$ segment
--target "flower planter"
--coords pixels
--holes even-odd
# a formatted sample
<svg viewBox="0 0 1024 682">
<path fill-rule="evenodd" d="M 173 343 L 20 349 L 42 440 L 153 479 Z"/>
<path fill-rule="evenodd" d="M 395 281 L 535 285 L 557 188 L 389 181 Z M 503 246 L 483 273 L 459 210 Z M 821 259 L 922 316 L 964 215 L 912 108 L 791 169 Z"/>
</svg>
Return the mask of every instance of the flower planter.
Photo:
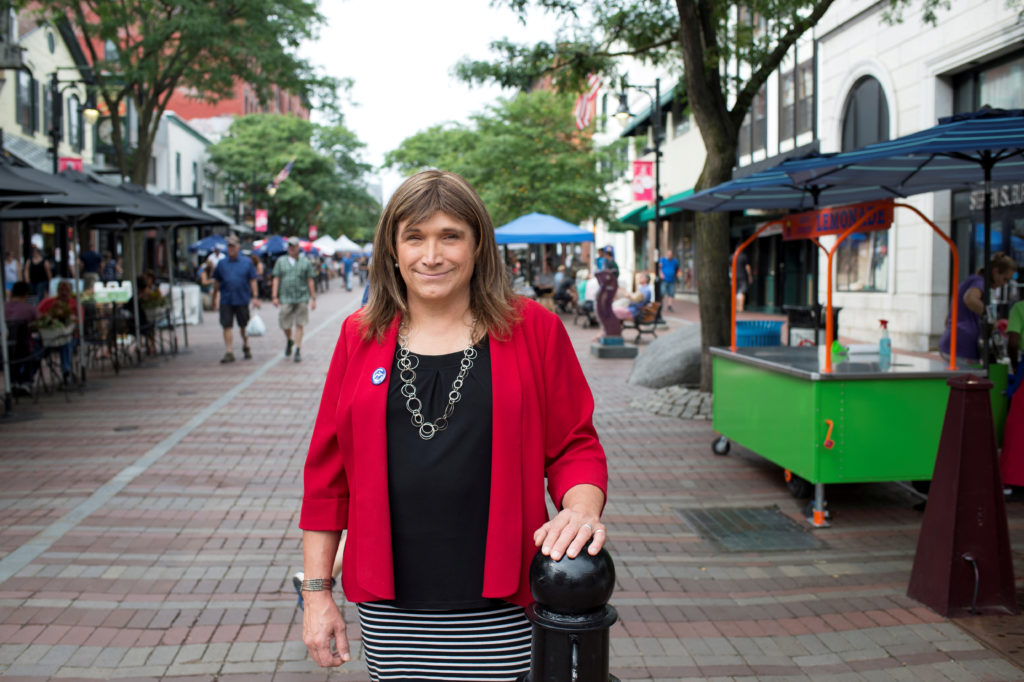
<svg viewBox="0 0 1024 682">
<path fill-rule="evenodd" d="M 57 346 L 62 346 L 70 342 L 74 332 L 75 327 L 72 325 L 67 325 L 63 327 L 50 327 L 42 328 L 38 330 L 44 346 L 50 347 Z"/>
</svg>

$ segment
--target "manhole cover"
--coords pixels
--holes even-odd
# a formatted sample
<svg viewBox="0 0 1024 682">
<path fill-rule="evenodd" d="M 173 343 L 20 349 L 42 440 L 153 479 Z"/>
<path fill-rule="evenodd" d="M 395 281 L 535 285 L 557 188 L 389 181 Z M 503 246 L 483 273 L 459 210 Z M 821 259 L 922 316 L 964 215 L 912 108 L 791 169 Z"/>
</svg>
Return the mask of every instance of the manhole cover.
<svg viewBox="0 0 1024 682">
<path fill-rule="evenodd" d="M 726 552 L 779 551 L 824 548 L 823 543 L 775 507 L 765 508 L 737 508 L 677 509 L 679 514 L 700 537 L 717 543 Z"/>
<path fill-rule="evenodd" d="M 138 430 L 139 427 L 135 425 L 123 425 L 114 427 L 113 432 L 126 432 Z"/>
</svg>

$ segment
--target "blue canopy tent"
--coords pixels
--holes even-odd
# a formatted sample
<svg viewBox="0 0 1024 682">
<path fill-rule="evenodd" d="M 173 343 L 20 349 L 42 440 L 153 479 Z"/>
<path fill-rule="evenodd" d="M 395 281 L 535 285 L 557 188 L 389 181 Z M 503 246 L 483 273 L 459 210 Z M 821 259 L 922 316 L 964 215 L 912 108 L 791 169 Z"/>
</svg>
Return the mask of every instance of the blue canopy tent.
<svg viewBox="0 0 1024 682">
<path fill-rule="evenodd" d="M 531 213 L 520 217 L 496 229 L 495 233 L 498 244 L 549 244 L 590 242 L 594 241 L 594 234 L 556 217 L 539 213 Z"/>
<path fill-rule="evenodd" d="M 189 245 L 188 250 L 191 253 L 207 253 L 212 251 L 216 248 L 220 248 L 220 250 L 226 252 L 227 242 L 223 236 L 216 234 L 212 234 Z"/>
</svg>

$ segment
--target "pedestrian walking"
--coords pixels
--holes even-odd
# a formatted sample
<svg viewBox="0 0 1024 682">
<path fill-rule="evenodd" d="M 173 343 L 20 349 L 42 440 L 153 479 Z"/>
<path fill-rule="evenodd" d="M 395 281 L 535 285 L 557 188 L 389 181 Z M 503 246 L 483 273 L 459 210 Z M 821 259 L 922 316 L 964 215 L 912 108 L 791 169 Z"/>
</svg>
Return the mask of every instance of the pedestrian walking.
<svg viewBox="0 0 1024 682">
<path fill-rule="evenodd" d="M 678 259 L 674 258 L 672 250 L 667 250 L 664 256 L 658 260 L 661 277 L 661 292 L 662 300 L 669 311 L 673 311 L 673 304 L 680 267 Z"/>
<path fill-rule="evenodd" d="M 29 259 L 24 264 L 23 280 L 30 283 L 32 295 L 36 300 L 37 304 L 49 295 L 49 288 L 52 277 L 52 270 L 49 262 L 37 246 L 32 245 Z"/>
<path fill-rule="evenodd" d="M 607 481 L 605 456 L 592 422 L 593 398 L 561 319 L 535 302 L 513 295 L 496 245 L 492 221 L 476 192 L 457 174 L 429 169 L 407 179 L 388 200 L 375 235 L 368 305 L 345 320 L 329 369 L 305 467 L 305 486 L 300 521 L 304 533 L 303 639 L 317 665 L 333 668 L 351 659 L 344 620 L 331 595 L 333 563 L 342 529 L 348 530 L 341 575 L 346 599 L 358 605 L 364 655 L 371 679 L 444 679 L 515 680 L 530 667 L 530 627 L 523 608 L 531 602 L 528 574 L 535 547 L 553 559 L 600 551 L 607 534 L 601 519 Z M 547 519 L 545 485 L 558 514 Z"/>
<path fill-rule="evenodd" d="M 355 262 L 355 256 L 351 253 L 347 253 L 343 259 L 342 263 L 343 265 L 344 279 L 346 291 L 352 291 L 352 284 L 353 270 Z"/>
<path fill-rule="evenodd" d="M 260 307 L 257 288 L 258 282 L 258 274 L 250 259 L 239 255 L 240 242 L 237 236 L 231 235 L 227 240 L 227 255 L 218 262 L 214 270 L 214 297 L 219 296 L 220 305 L 219 312 L 226 352 L 220 362 L 225 363 L 234 362 L 233 345 L 233 325 L 236 320 L 241 334 L 243 355 L 245 359 L 251 359 L 251 352 L 246 334 L 246 327 L 249 321 L 249 306 Z"/>
<path fill-rule="evenodd" d="M 272 302 L 275 307 L 279 307 L 279 324 L 287 339 L 285 357 L 291 356 L 294 346 L 294 362 L 300 362 L 304 326 L 308 323 L 309 308 L 316 309 L 315 273 L 311 263 L 308 259 L 300 257 L 300 239 L 292 235 L 288 241 L 287 254 L 276 261 L 273 271 L 272 290 Z"/>
<path fill-rule="evenodd" d="M 79 261 L 79 269 L 82 274 L 83 284 L 83 291 L 87 292 L 91 292 L 100 278 L 100 272 L 103 262 L 103 258 L 98 252 L 91 248 L 85 250 L 80 254 Z"/>
</svg>

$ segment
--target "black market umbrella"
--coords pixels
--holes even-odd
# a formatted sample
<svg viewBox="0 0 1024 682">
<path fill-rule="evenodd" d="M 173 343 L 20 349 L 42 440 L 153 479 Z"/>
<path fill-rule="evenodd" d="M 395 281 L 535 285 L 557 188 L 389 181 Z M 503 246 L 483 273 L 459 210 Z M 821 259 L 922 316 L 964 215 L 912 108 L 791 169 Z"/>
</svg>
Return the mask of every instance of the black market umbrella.
<svg viewBox="0 0 1024 682">
<path fill-rule="evenodd" d="M 892 140 L 824 158 L 794 162 L 787 172 L 796 182 L 866 187 L 884 185 L 907 195 L 944 189 L 969 188 L 983 182 L 986 190 L 994 183 L 1000 184 L 1024 181 L 1024 110 L 1005 110 L 985 108 L 978 111 L 941 118 L 936 126 Z M 986 191 L 984 202 L 984 259 L 987 281 L 984 293 L 987 301 L 990 277 L 987 267 L 991 256 L 991 192 Z"/>
<path fill-rule="evenodd" d="M 0 163 L 0 183 L 6 175 L 15 178 L 23 183 L 20 187 L 28 187 L 29 183 L 45 187 L 46 191 L 31 196 L 5 197 L 0 199 L 0 220 L 58 219 L 72 224 L 75 231 L 75 243 L 77 243 L 77 231 L 79 222 L 89 216 L 116 216 L 131 207 L 123 205 L 124 198 L 95 186 L 102 183 L 86 183 L 84 174 L 80 179 L 73 179 L 63 174 L 53 175 L 6 161 Z M 9 389 L 10 366 L 5 337 L 3 347 L 3 358 L 6 396 L 5 401 L 9 406 Z M 6 322 L 0 309 L 0 325 L 6 338 Z M 79 314 L 79 338 L 83 338 L 83 319 Z M 84 359 L 84 344 L 79 344 L 80 360 Z M 82 370 L 84 379 L 84 362 L 81 362 Z M 75 292 L 80 297 L 80 290 Z"/>
</svg>

